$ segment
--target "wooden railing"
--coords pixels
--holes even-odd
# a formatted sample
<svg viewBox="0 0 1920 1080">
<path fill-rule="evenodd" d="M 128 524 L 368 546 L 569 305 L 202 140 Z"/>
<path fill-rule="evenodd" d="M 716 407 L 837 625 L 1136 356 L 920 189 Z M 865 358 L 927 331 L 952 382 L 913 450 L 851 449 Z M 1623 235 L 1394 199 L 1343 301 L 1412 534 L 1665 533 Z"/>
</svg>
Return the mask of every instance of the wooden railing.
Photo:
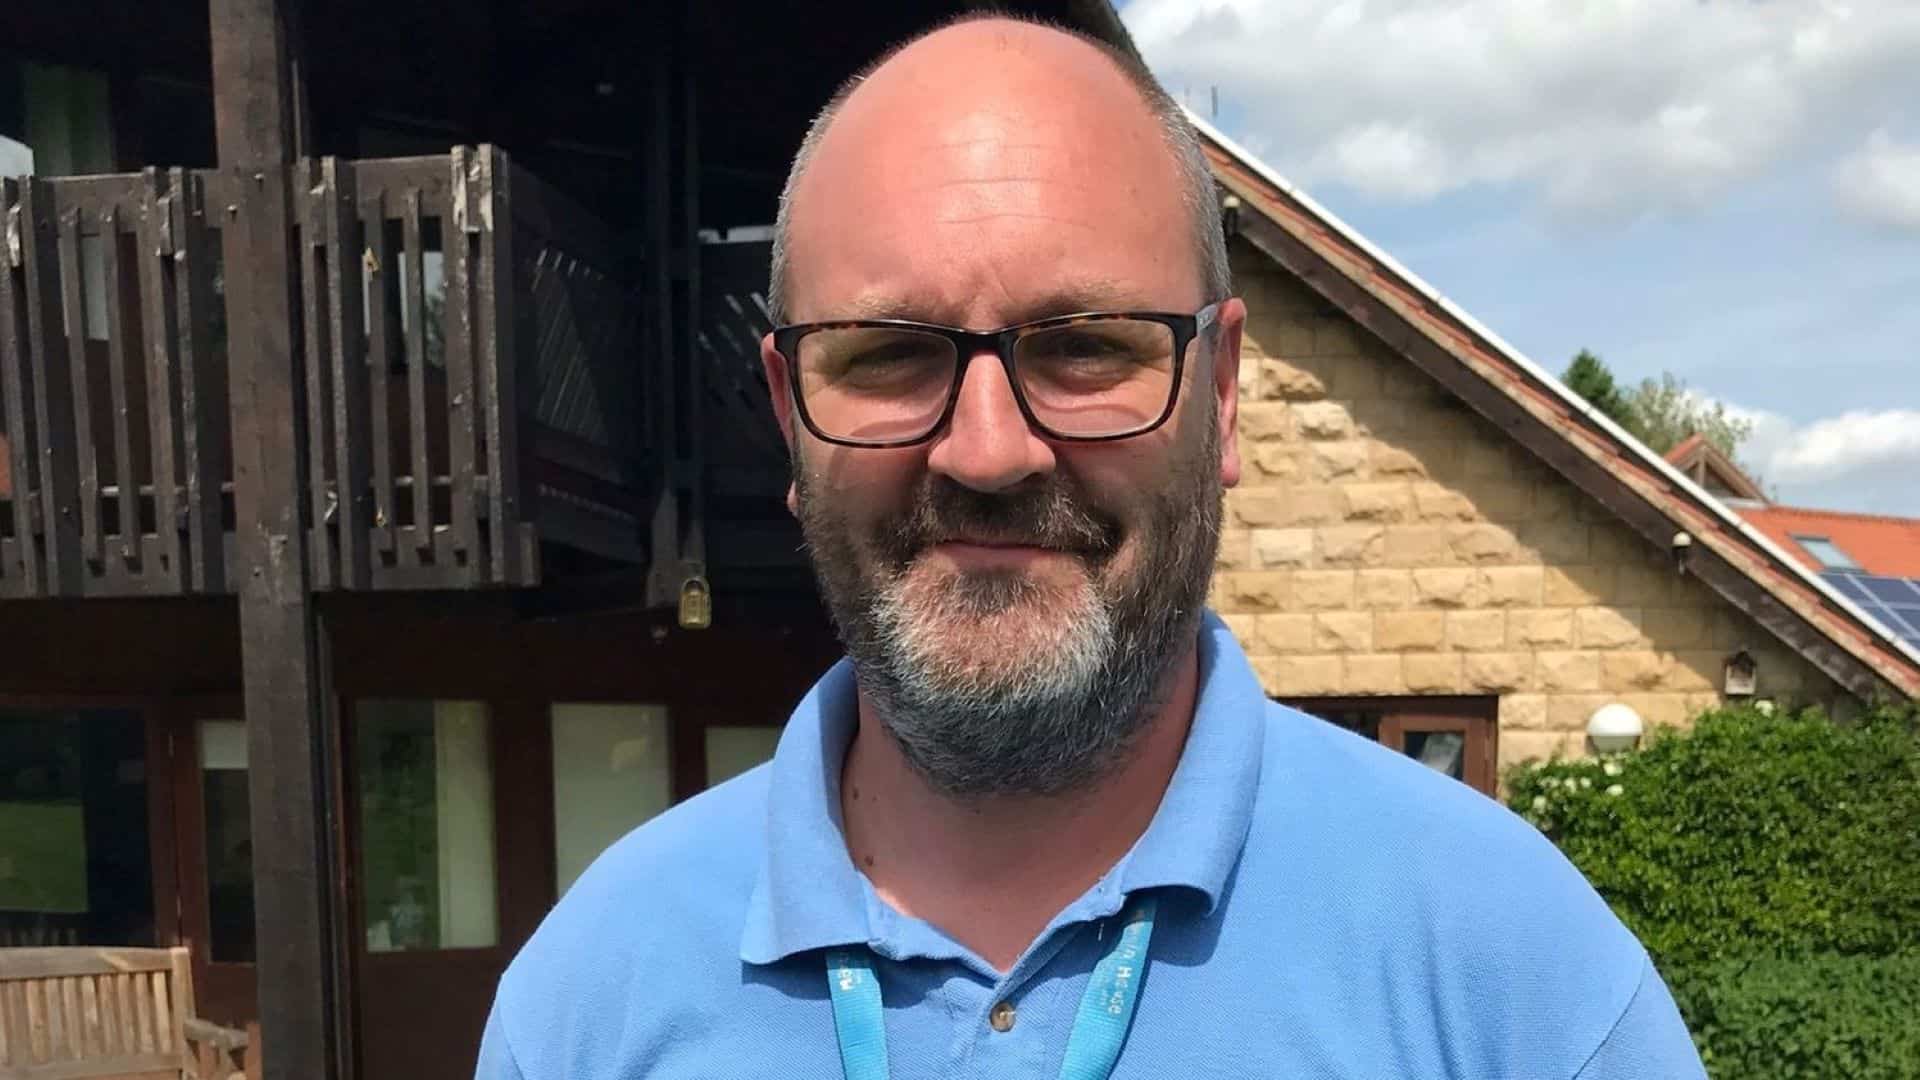
<svg viewBox="0 0 1920 1080">
<path fill-rule="evenodd" d="M 638 562 L 639 452 L 626 419 L 638 414 L 639 316 L 630 274 L 598 222 L 488 146 L 435 157 L 297 162 L 293 354 L 304 387 L 310 567 L 316 589 L 451 588 L 537 583 L 539 539 L 576 544 Z M 6 181 L 0 191 L 0 501 L 0 597 L 231 592 L 232 460 L 228 391 L 252 359 L 227 354 L 219 230 L 230 209 L 251 196 L 248 177 L 214 170 L 148 170 L 140 174 Z"/>
</svg>

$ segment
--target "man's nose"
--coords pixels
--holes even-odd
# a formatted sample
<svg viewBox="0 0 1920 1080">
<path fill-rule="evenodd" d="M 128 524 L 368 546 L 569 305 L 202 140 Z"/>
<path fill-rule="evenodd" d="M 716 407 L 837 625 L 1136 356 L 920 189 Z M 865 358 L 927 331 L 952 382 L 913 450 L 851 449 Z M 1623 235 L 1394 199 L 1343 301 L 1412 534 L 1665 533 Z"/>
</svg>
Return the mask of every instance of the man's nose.
<svg viewBox="0 0 1920 1080">
<path fill-rule="evenodd" d="M 960 391 L 950 423 L 934 440 L 929 452 L 929 468 L 977 491 L 990 492 L 1005 490 L 1054 469 L 1054 450 L 1032 429 L 1022 413 L 1004 368 L 995 354 L 985 352 L 971 357 L 963 370 Z"/>
</svg>

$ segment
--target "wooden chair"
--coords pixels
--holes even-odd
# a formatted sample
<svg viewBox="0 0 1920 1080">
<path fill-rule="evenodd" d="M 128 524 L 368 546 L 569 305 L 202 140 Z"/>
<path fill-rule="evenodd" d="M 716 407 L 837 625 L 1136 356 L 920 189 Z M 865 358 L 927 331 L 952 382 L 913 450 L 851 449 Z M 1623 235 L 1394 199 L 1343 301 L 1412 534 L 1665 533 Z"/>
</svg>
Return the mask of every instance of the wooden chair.
<svg viewBox="0 0 1920 1080">
<path fill-rule="evenodd" d="M 250 1024 L 245 1032 L 210 1024 L 194 1016 L 190 959 L 188 949 L 57 947 L 0 950 L 0 1080 L 260 1080 L 258 1026 Z"/>
</svg>

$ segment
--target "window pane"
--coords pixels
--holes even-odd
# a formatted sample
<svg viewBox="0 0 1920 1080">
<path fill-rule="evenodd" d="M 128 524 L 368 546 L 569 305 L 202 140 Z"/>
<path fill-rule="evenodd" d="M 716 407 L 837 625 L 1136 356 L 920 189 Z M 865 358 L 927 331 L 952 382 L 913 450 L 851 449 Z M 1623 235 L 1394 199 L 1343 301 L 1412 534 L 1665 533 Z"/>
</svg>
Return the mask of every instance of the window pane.
<svg viewBox="0 0 1920 1080">
<path fill-rule="evenodd" d="M 1457 779 L 1464 780 L 1465 736 L 1463 732 L 1407 732 L 1404 737 L 1406 754 L 1433 769 Z"/>
<path fill-rule="evenodd" d="M 1802 536 L 1794 536 L 1793 539 L 1825 568 L 1840 570 L 1857 570 L 1860 566 L 1837 545 L 1827 537 Z"/>
<path fill-rule="evenodd" d="M 374 952 L 420 949 L 488 947 L 498 943 L 493 797 L 488 714 L 484 703 L 449 701 L 366 701 L 356 711 L 357 795 L 360 815 L 367 950 Z"/>
<path fill-rule="evenodd" d="M 668 718 L 665 706 L 638 704 L 598 704 L 556 703 L 551 708 L 553 753 L 556 845 L 556 890 L 563 894 L 595 858 L 615 841 L 671 804 L 671 777 Z"/>
<path fill-rule="evenodd" d="M 782 730 L 779 726 L 726 726 L 705 728 L 705 750 L 708 786 L 712 786 L 745 772 L 771 759 Z"/>
<path fill-rule="evenodd" d="M 0 947 L 47 945 L 155 945 L 144 726 L 137 711 L 104 710 L 0 709 Z"/>
<path fill-rule="evenodd" d="M 251 963 L 254 959 L 254 905 L 249 807 L 247 733 L 244 722 L 229 720 L 202 720 L 199 726 L 199 737 L 212 960 L 223 962 Z"/>
</svg>

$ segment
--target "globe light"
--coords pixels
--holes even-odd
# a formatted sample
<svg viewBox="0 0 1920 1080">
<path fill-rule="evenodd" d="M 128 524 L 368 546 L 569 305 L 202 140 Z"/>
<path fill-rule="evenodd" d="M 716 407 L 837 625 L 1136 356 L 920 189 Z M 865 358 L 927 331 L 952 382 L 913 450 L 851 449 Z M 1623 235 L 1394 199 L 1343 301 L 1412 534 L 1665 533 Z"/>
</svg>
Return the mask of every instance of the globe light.
<svg viewBox="0 0 1920 1080">
<path fill-rule="evenodd" d="M 1635 747 L 1643 732 L 1642 720 L 1638 713 L 1627 705 L 1618 702 L 1605 705 L 1594 711 L 1587 724 L 1587 734 L 1596 752 L 1604 754 L 1621 752 Z"/>
</svg>

